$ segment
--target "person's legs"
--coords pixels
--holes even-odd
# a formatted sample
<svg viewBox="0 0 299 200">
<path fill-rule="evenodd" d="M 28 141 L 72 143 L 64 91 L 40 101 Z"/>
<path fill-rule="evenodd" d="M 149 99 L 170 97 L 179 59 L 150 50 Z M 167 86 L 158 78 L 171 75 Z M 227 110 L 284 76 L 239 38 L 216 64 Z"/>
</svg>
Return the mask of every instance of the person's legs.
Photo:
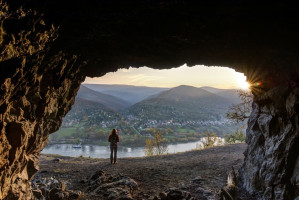
<svg viewBox="0 0 299 200">
<path fill-rule="evenodd" d="M 114 163 L 116 163 L 117 155 L 117 147 L 114 147 Z"/>
<path fill-rule="evenodd" d="M 113 162 L 113 151 L 114 147 L 110 147 L 111 152 L 110 157 L 110 161 L 112 165 Z"/>
</svg>

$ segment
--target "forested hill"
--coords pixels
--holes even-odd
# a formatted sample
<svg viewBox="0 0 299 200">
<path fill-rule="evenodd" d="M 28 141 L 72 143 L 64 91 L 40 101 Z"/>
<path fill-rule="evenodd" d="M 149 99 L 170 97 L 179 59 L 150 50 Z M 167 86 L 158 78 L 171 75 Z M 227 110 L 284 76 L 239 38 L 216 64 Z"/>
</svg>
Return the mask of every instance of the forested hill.
<svg viewBox="0 0 299 200">
<path fill-rule="evenodd" d="M 105 121 L 110 119 L 113 120 L 118 117 L 118 113 L 112 110 L 104 105 L 100 103 L 77 97 L 75 103 L 70 111 L 66 116 L 63 121 L 64 126 L 65 125 L 72 121 L 84 122 L 88 122 L 88 124 L 97 124 L 101 122 L 101 121 Z"/>
<path fill-rule="evenodd" d="M 114 96 L 106 94 L 96 91 L 92 90 L 88 88 L 83 85 L 82 84 L 77 94 L 76 99 L 79 98 L 84 99 L 89 101 L 98 103 L 114 111 L 121 111 L 129 107 L 130 105 L 130 103 L 124 100 Z"/>
<path fill-rule="evenodd" d="M 233 104 L 237 104 L 242 102 L 241 101 L 238 94 L 238 90 L 236 89 L 222 89 L 210 87 L 201 87 L 201 89 L 203 89 L 207 91 L 218 95 L 227 99 L 233 103 Z"/>
<path fill-rule="evenodd" d="M 225 116 L 226 111 L 227 113 L 228 106 L 232 104 L 232 101 L 219 95 L 209 92 L 203 89 L 190 86 L 182 85 L 160 93 L 160 94 L 152 98 L 147 99 L 136 104 L 132 106 L 128 109 L 128 112 L 141 118 L 145 119 L 168 120 L 172 119 L 180 121 L 191 120 L 218 120 Z"/>
</svg>

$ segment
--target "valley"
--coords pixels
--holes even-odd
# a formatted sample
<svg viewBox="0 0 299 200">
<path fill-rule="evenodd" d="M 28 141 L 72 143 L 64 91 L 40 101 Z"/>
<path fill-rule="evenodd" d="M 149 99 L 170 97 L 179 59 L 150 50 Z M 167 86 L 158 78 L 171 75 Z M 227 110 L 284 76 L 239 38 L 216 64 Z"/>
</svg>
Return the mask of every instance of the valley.
<svg viewBox="0 0 299 200">
<path fill-rule="evenodd" d="M 184 85 L 172 88 L 161 88 L 143 87 L 123 85 L 117 85 L 83 84 L 80 88 L 76 97 L 76 101 L 71 110 L 63 119 L 62 126 L 58 131 L 50 135 L 50 139 L 49 144 L 62 143 L 77 143 L 81 142 L 86 144 L 107 145 L 107 137 L 113 128 L 117 129 L 123 146 L 144 146 L 146 137 L 151 137 L 156 129 L 162 130 L 165 142 L 170 143 L 181 143 L 200 140 L 198 139 L 204 136 L 205 132 L 215 133 L 224 138 L 226 134 L 230 134 L 243 125 L 233 123 L 225 117 L 229 107 L 233 104 L 239 103 L 240 101 L 236 90 L 228 89 L 220 89 L 208 87 L 198 88 Z M 123 99 L 121 98 L 123 93 L 118 91 L 126 91 Z"/>
</svg>

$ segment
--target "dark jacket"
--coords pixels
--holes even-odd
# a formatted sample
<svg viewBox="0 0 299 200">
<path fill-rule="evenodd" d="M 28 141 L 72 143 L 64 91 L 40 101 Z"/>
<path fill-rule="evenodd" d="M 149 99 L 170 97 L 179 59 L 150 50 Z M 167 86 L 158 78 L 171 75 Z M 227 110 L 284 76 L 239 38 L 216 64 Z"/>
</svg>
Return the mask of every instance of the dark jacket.
<svg viewBox="0 0 299 200">
<path fill-rule="evenodd" d="M 114 136 L 112 135 L 113 134 L 109 135 L 108 141 L 110 142 L 110 146 L 113 147 L 117 147 L 118 145 L 119 140 L 119 136 L 117 134 Z M 114 146 L 112 143 L 112 137 L 117 137 L 116 138 L 116 143 Z"/>
</svg>

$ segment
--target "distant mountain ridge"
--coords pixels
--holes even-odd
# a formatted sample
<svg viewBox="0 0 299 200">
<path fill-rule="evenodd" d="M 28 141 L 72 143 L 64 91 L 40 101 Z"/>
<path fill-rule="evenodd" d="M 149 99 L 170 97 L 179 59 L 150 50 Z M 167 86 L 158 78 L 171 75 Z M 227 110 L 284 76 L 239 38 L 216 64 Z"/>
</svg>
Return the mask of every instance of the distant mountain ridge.
<svg viewBox="0 0 299 200">
<path fill-rule="evenodd" d="M 150 119 L 165 120 L 169 119 L 182 120 L 215 120 L 219 119 L 224 116 L 228 108 L 228 106 L 232 104 L 232 101 L 219 95 L 209 92 L 201 88 L 197 88 L 195 87 L 182 85 L 163 92 L 152 98 L 147 99 L 137 103 L 129 108 L 128 112 L 141 118 Z"/>
<path fill-rule="evenodd" d="M 127 108 L 131 105 L 129 102 L 127 102 L 124 100 L 117 97 L 99 92 L 93 90 L 88 88 L 83 85 L 81 85 L 76 97 L 76 99 L 78 98 L 87 100 L 89 101 L 98 103 L 111 110 L 115 111 L 119 111 L 123 110 Z"/>
<path fill-rule="evenodd" d="M 203 89 L 209 92 L 216 94 L 229 100 L 234 104 L 242 103 L 241 102 L 241 101 L 238 94 L 238 90 L 236 89 L 222 89 L 210 87 L 200 87 Z"/>
<path fill-rule="evenodd" d="M 171 119 L 180 120 L 219 120 L 224 118 L 229 106 L 241 102 L 238 97 L 237 90 L 229 89 L 220 89 L 208 87 L 195 88 L 197 87 L 183 85 L 166 90 L 166 88 L 137 87 L 124 85 L 93 85 L 93 87 L 103 90 L 110 89 L 103 92 L 117 93 L 121 97 L 125 92 L 128 96 L 132 95 L 136 102 L 138 98 L 133 94 L 144 89 L 144 90 L 140 97 L 145 98 L 134 104 L 118 97 L 93 90 L 82 84 L 76 96 L 76 100 L 68 116 L 75 114 L 79 115 L 83 113 L 104 113 L 102 112 L 131 114 L 143 119 L 148 119 L 167 120 Z M 122 88 L 128 88 L 123 91 L 117 91 Z"/>
<path fill-rule="evenodd" d="M 141 101 L 153 95 L 157 95 L 159 93 L 163 91 L 169 90 L 170 88 L 149 87 L 143 86 L 124 85 L 120 85 L 114 84 L 116 85 L 96 84 L 83 84 L 83 86 L 93 90 L 99 92 L 113 96 L 124 100 L 130 104 L 131 105 L 132 105 Z"/>
</svg>

